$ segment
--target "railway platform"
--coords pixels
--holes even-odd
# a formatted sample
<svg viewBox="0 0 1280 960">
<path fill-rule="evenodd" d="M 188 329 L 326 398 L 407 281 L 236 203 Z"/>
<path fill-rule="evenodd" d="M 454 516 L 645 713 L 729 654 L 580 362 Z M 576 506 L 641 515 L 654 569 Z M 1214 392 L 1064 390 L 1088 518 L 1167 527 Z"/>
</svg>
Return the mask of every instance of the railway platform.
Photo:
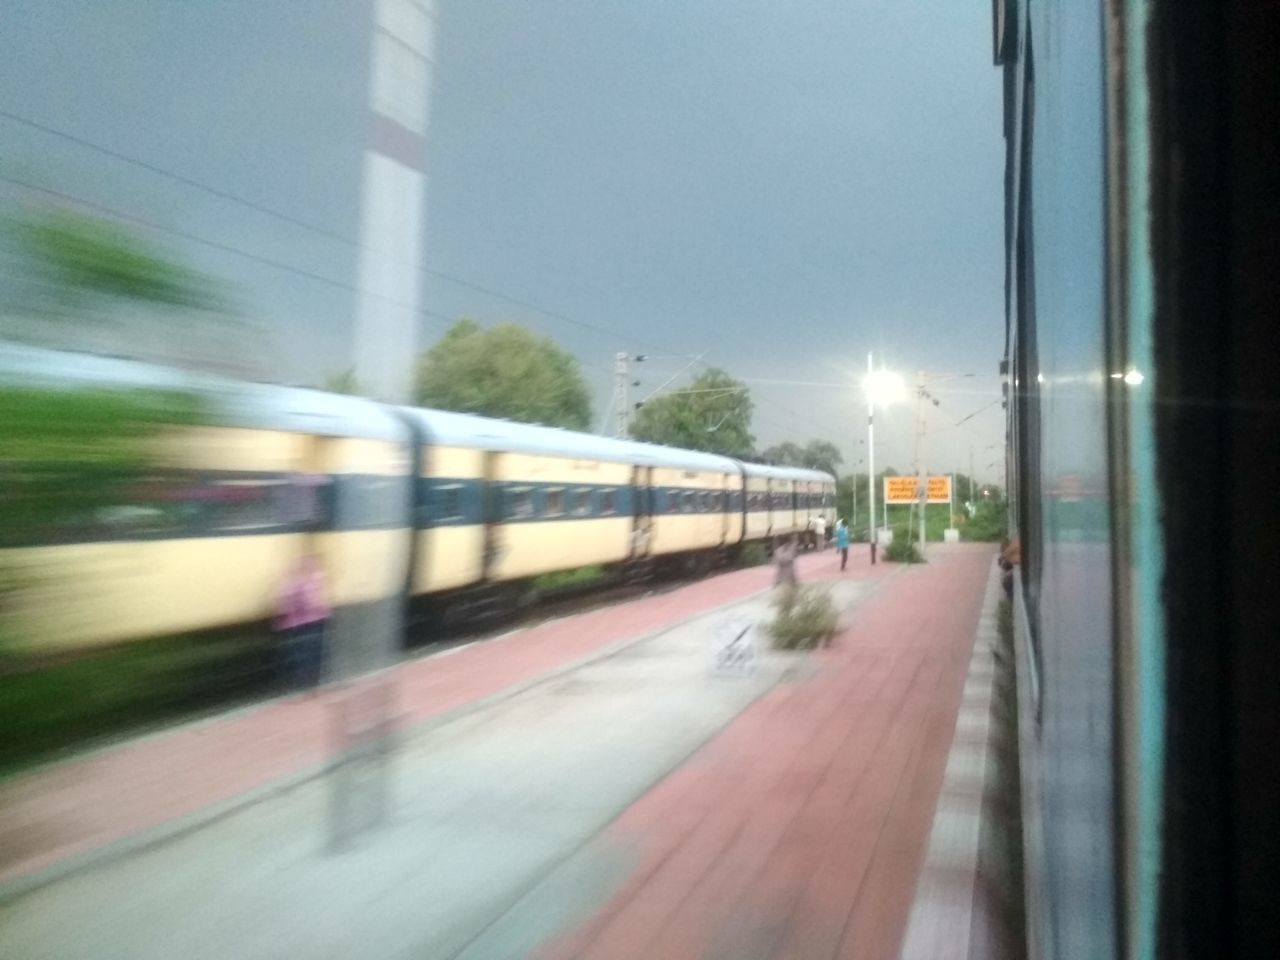
<svg viewBox="0 0 1280 960">
<path fill-rule="evenodd" d="M 928 877 L 940 833 L 934 822 L 971 670 L 977 632 L 990 618 L 993 549 L 977 545 L 939 545 L 924 566 L 876 565 L 855 550 L 843 575 L 832 551 L 800 558 L 801 580 L 830 583 L 845 613 L 834 645 L 809 655 L 765 654 L 750 676 L 719 677 L 710 667 L 709 645 L 725 623 L 764 618 L 773 570 L 759 567 L 720 575 L 671 591 L 561 619 L 400 665 L 383 675 L 394 699 L 395 747 L 378 778 L 382 811 L 365 829 L 334 842 L 338 775 L 331 769 L 333 709 L 342 691 L 266 704 L 47 767 L 0 785 L 0 955 L 76 957 L 574 957 L 898 957 L 910 926 L 911 943 L 928 943 L 928 922 L 910 914 L 923 863 Z"/>
</svg>

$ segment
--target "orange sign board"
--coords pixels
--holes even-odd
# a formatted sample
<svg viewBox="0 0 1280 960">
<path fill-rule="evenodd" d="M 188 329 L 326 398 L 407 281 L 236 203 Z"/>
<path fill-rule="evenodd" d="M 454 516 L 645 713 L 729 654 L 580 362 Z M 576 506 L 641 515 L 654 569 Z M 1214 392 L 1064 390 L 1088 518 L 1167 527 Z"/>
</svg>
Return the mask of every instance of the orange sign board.
<svg viewBox="0 0 1280 960">
<path fill-rule="evenodd" d="M 884 503 L 889 504 L 907 504 L 919 502 L 919 478 L 912 476 L 884 477 Z M 929 476 L 927 480 L 928 503 L 949 503 L 951 499 L 951 476 Z"/>
</svg>

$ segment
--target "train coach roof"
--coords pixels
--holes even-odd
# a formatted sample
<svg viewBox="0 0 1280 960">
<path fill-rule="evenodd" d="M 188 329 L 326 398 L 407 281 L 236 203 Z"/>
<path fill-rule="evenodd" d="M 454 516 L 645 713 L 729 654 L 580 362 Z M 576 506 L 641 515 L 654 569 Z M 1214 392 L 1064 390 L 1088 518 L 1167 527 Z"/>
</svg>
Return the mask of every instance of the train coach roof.
<svg viewBox="0 0 1280 960">
<path fill-rule="evenodd" d="M 780 479 L 807 482 L 835 483 L 834 478 L 829 474 L 820 471 L 804 468 L 779 466 L 751 463 L 744 463 L 743 468 L 748 476 L 761 476 L 773 479 Z"/>
<path fill-rule="evenodd" d="M 401 408 L 402 412 L 425 432 L 427 442 L 436 445 L 466 447 L 588 460 L 596 460 L 685 469 L 738 473 L 740 465 L 728 457 L 682 449 L 586 434 L 555 428 L 494 419 L 473 415 L 425 409 Z"/>
<path fill-rule="evenodd" d="M 372 401 L 307 389 L 243 382 L 124 359 L 14 345 L 0 345 L 0 383 L 47 389 L 79 388 L 152 390 L 189 393 L 208 403 L 208 415 L 218 424 L 319 435 L 394 440 L 408 439 L 407 429 L 389 409 Z"/>
</svg>

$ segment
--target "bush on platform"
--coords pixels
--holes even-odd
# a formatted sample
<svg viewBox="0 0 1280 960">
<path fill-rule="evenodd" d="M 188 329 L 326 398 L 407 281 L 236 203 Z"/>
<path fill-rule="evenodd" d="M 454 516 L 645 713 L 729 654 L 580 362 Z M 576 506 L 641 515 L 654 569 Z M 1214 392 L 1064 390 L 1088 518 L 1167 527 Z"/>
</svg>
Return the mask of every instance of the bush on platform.
<svg viewBox="0 0 1280 960">
<path fill-rule="evenodd" d="M 829 591 L 821 586 L 783 588 L 774 602 L 776 613 L 768 628 L 774 648 L 786 650 L 808 650 L 829 644 L 836 631 L 838 616 Z"/>
<path fill-rule="evenodd" d="M 769 553 L 767 548 L 764 544 L 752 542 L 743 546 L 738 555 L 736 565 L 741 568 L 760 566 L 769 562 Z"/>
<path fill-rule="evenodd" d="M 917 543 L 904 531 L 895 531 L 893 542 L 885 548 L 884 557 L 886 561 L 908 563 L 921 563 L 925 562 Z"/>
</svg>

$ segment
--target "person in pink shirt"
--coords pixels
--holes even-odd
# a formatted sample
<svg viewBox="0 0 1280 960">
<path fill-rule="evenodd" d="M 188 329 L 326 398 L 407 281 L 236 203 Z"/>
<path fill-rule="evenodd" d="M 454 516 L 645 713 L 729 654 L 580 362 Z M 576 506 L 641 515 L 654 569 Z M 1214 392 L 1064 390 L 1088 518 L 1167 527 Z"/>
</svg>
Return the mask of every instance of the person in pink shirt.
<svg viewBox="0 0 1280 960">
<path fill-rule="evenodd" d="M 323 569 L 317 554 L 308 552 L 284 581 L 277 600 L 277 611 L 273 626 L 279 640 L 283 678 L 287 686 L 293 689 L 315 689 L 321 684 L 324 662 L 325 630 L 331 613 Z"/>
</svg>

